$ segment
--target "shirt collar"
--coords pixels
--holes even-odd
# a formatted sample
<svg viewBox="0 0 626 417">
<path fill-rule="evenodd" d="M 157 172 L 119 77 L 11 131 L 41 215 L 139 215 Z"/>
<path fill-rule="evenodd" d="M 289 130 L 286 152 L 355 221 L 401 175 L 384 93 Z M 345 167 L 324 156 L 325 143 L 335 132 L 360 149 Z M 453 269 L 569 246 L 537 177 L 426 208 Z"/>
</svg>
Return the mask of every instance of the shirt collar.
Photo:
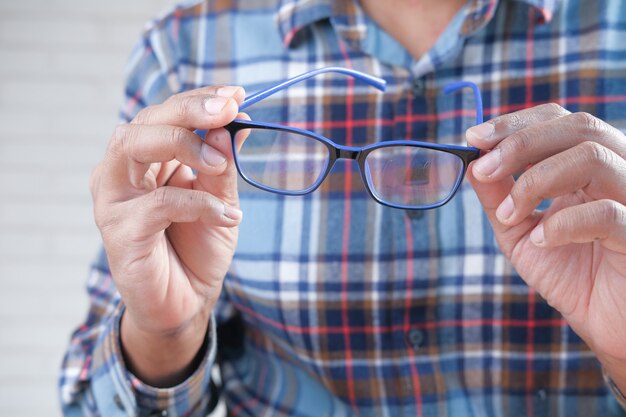
<svg viewBox="0 0 626 417">
<path fill-rule="evenodd" d="M 276 14 L 277 24 L 281 38 L 285 46 L 290 46 L 296 38 L 296 35 L 303 29 L 321 20 L 329 18 L 333 15 L 331 0 L 280 0 L 278 10 Z"/>
<path fill-rule="evenodd" d="M 467 36 L 479 30 L 489 23 L 493 17 L 499 1 L 506 1 L 504 0 L 468 0 L 466 11 L 466 16 L 461 28 L 461 34 Z M 535 18 L 537 24 L 542 24 L 549 23 L 552 19 L 555 12 L 561 0 L 507 0 L 510 1 L 516 1 L 528 4 L 535 10 Z"/>
<path fill-rule="evenodd" d="M 286 47 L 293 46 L 295 40 L 300 32 L 307 27 L 321 20 L 330 19 L 340 36 L 352 46 L 357 46 L 366 36 L 366 23 L 368 18 L 356 0 L 280 0 L 276 17 L 281 38 Z M 468 36 L 484 27 L 493 17 L 498 1 L 517 1 L 529 4 L 537 11 L 537 23 L 541 24 L 550 22 L 561 0 L 468 0 L 465 20 L 461 27 L 461 35 Z"/>
</svg>

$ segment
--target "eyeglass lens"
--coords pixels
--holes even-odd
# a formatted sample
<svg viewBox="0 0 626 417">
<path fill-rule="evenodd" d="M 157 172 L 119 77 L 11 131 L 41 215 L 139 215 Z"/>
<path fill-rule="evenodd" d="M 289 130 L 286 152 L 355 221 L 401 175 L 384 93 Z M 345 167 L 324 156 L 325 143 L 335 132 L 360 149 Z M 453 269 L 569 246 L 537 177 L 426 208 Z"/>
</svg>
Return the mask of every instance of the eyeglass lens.
<svg viewBox="0 0 626 417">
<path fill-rule="evenodd" d="M 395 145 L 373 149 L 365 159 L 365 177 L 371 191 L 379 200 L 395 205 L 406 207 L 422 207 L 435 205 L 444 201 L 453 193 L 463 173 L 463 160 L 458 156 L 444 151 L 408 145 Z M 276 129 L 251 128 L 239 131 L 237 135 L 245 140 L 237 154 L 237 161 L 242 174 L 251 182 L 278 192 L 305 192 L 319 181 L 327 169 L 330 159 L 329 150 L 324 143 L 310 136 Z"/>
<path fill-rule="evenodd" d="M 266 187 L 279 191 L 300 192 L 311 188 L 325 172 L 329 162 L 329 151 L 325 144 L 308 136 L 280 130 L 253 128 L 240 130 L 237 135 L 247 136 L 237 155 L 237 161 L 242 174 L 251 181 Z"/>
<path fill-rule="evenodd" d="M 365 160 L 365 176 L 372 192 L 378 199 L 393 204 L 403 206 L 431 206 L 445 201 L 454 191 L 458 181 L 463 172 L 463 162 L 461 158 L 453 154 L 438 150 L 412 146 L 403 146 L 399 145 L 379 148 L 369 153 Z"/>
</svg>

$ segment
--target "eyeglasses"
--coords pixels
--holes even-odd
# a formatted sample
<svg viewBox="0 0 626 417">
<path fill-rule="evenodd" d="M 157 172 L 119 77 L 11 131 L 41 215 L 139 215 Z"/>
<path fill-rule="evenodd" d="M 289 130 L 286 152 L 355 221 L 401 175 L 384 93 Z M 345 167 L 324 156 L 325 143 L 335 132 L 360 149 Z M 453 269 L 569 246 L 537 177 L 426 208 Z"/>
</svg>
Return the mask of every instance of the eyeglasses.
<svg viewBox="0 0 626 417">
<path fill-rule="evenodd" d="M 247 182 L 257 188 L 282 195 L 299 196 L 315 191 L 330 172 L 338 159 L 353 159 L 358 163 L 361 178 L 367 191 L 378 203 L 399 209 L 418 210 L 437 208 L 450 201 L 459 188 L 469 163 L 478 158 L 480 152 L 477 148 L 407 140 L 384 141 L 362 147 L 341 146 L 325 137 L 310 131 L 277 124 L 237 119 L 224 127 L 230 132 L 235 163 L 240 176 Z M 326 67 L 307 72 L 249 96 L 239 107 L 240 111 L 294 84 L 324 73 L 337 73 L 349 76 L 384 91 L 386 84 L 384 80 L 350 69 L 338 67 Z M 444 86 L 444 93 L 448 94 L 463 88 L 472 88 L 476 105 L 476 124 L 482 123 L 482 101 L 478 87 L 470 82 L 458 82 Z"/>
</svg>

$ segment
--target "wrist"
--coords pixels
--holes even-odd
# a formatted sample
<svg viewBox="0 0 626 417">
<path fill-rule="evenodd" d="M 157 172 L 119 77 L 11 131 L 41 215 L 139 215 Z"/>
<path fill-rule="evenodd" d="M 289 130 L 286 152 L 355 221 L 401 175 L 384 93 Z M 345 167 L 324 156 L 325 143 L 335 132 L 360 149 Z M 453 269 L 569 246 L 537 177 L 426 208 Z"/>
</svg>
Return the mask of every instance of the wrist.
<svg viewBox="0 0 626 417">
<path fill-rule="evenodd" d="M 147 331 L 137 324 L 133 316 L 127 311 L 121 316 L 120 329 L 120 345 L 127 369 L 144 383 L 155 387 L 162 388 L 174 386 L 184 381 L 195 371 L 206 350 L 207 333 L 211 314 L 207 312 L 200 313 L 184 325 L 176 329 L 165 332 L 157 332 Z"/>
</svg>

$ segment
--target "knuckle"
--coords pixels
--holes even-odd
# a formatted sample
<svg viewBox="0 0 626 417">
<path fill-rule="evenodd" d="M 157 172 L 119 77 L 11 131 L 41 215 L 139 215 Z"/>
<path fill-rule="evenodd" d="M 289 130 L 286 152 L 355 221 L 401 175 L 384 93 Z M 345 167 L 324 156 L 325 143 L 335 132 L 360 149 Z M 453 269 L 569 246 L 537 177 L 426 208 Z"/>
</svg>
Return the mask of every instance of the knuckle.
<svg viewBox="0 0 626 417">
<path fill-rule="evenodd" d="M 186 218 L 195 218 L 195 213 L 202 212 L 209 217 L 215 217 L 218 213 L 220 214 L 224 211 L 223 204 L 220 200 L 205 192 L 196 192 L 190 191 L 177 193 L 175 188 L 167 187 L 159 187 L 152 192 L 152 207 L 147 208 L 148 212 L 164 212 L 175 213 Z"/>
<path fill-rule="evenodd" d="M 510 128 L 517 131 L 526 127 L 526 122 L 522 116 L 518 113 L 513 113 L 510 118 L 508 122 Z"/>
<path fill-rule="evenodd" d="M 176 148 L 180 147 L 185 145 L 187 136 L 186 134 L 186 130 L 183 128 L 178 127 L 174 127 L 170 132 L 169 138 L 171 145 L 172 145 Z"/>
<path fill-rule="evenodd" d="M 568 216 L 564 216 L 558 215 L 550 218 L 545 224 L 545 233 L 552 236 L 557 235 L 561 235 L 567 232 L 571 227 L 572 219 Z"/>
<path fill-rule="evenodd" d="M 150 106 L 145 108 L 138 112 L 136 116 L 133 119 L 131 123 L 134 124 L 150 124 L 150 120 L 152 119 L 153 107 L 154 106 Z"/>
<path fill-rule="evenodd" d="M 193 91 L 186 91 L 188 92 L 184 93 L 173 94 L 167 97 L 162 103 L 164 106 L 168 106 L 175 101 L 185 96 L 185 94 L 191 93 Z"/>
<path fill-rule="evenodd" d="M 101 232 L 103 233 L 107 230 L 109 223 L 108 218 L 103 215 L 103 211 L 97 208 L 94 208 L 94 218 L 96 225 Z"/>
<path fill-rule="evenodd" d="M 583 133 L 588 134 L 596 134 L 604 130 L 601 120 L 590 114 L 585 112 L 578 112 L 571 115 L 574 125 L 581 127 L 583 129 Z"/>
<path fill-rule="evenodd" d="M 159 209 L 169 205 L 171 198 L 171 190 L 167 187 L 157 187 L 153 192 L 153 202 L 154 208 Z"/>
<path fill-rule="evenodd" d="M 511 154 L 516 155 L 514 154 L 524 155 L 533 149 L 533 139 L 525 129 L 522 129 L 509 136 L 509 140 L 506 142 L 510 148 L 508 150 Z"/>
<path fill-rule="evenodd" d="M 108 239 L 113 233 L 120 221 L 120 216 L 117 216 L 109 205 L 95 204 L 94 207 L 94 220 L 97 227 L 100 231 L 102 235 L 104 240 L 108 240 Z"/>
<path fill-rule="evenodd" d="M 180 96 L 171 102 L 172 111 L 175 116 L 177 120 L 182 120 L 186 119 L 192 110 L 194 106 L 196 100 L 194 96 L 190 97 L 180 97 Z"/>
<path fill-rule="evenodd" d="M 129 147 L 129 144 L 132 140 L 134 129 L 128 124 L 121 124 L 116 127 L 113 133 L 112 138 L 110 144 L 110 149 L 118 152 L 122 152 Z"/>
<path fill-rule="evenodd" d="M 569 114 L 570 114 L 570 112 L 557 103 L 551 102 L 552 103 L 547 103 L 539 106 L 539 109 L 543 112 L 557 116 L 563 116 Z"/>
<path fill-rule="evenodd" d="M 604 167 L 612 166 L 615 161 L 615 155 L 612 151 L 596 142 L 586 141 L 581 144 L 582 152 L 596 165 Z"/>
<path fill-rule="evenodd" d="M 224 205 L 219 199 L 208 193 L 204 193 L 197 195 L 193 196 L 197 199 L 198 204 L 202 205 L 204 209 L 208 212 L 211 217 L 215 217 L 219 212 L 219 214 L 223 213 L 224 209 Z"/>
<path fill-rule="evenodd" d="M 199 205 L 208 210 L 212 212 L 217 204 L 217 199 L 210 194 L 205 192 L 200 193 L 195 193 L 189 196 L 189 203 L 196 205 Z"/>
<path fill-rule="evenodd" d="M 494 122 L 497 125 L 505 125 L 506 129 L 513 132 L 518 131 L 525 128 L 527 123 L 520 113 L 516 112 L 517 113 L 511 113 L 507 115 L 496 118 Z"/>
<path fill-rule="evenodd" d="M 220 214 L 224 212 L 224 203 L 219 200 L 220 199 L 214 198 L 208 198 L 207 204 L 213 214 Z"/>
<path fill-rule="evenodd" d="M 530 196 L 535 195 L 539 187 L 540 179 L 534 170 L 529 170 L 520 176 L 513 191 L 519 196 Z"/>
</svg>

